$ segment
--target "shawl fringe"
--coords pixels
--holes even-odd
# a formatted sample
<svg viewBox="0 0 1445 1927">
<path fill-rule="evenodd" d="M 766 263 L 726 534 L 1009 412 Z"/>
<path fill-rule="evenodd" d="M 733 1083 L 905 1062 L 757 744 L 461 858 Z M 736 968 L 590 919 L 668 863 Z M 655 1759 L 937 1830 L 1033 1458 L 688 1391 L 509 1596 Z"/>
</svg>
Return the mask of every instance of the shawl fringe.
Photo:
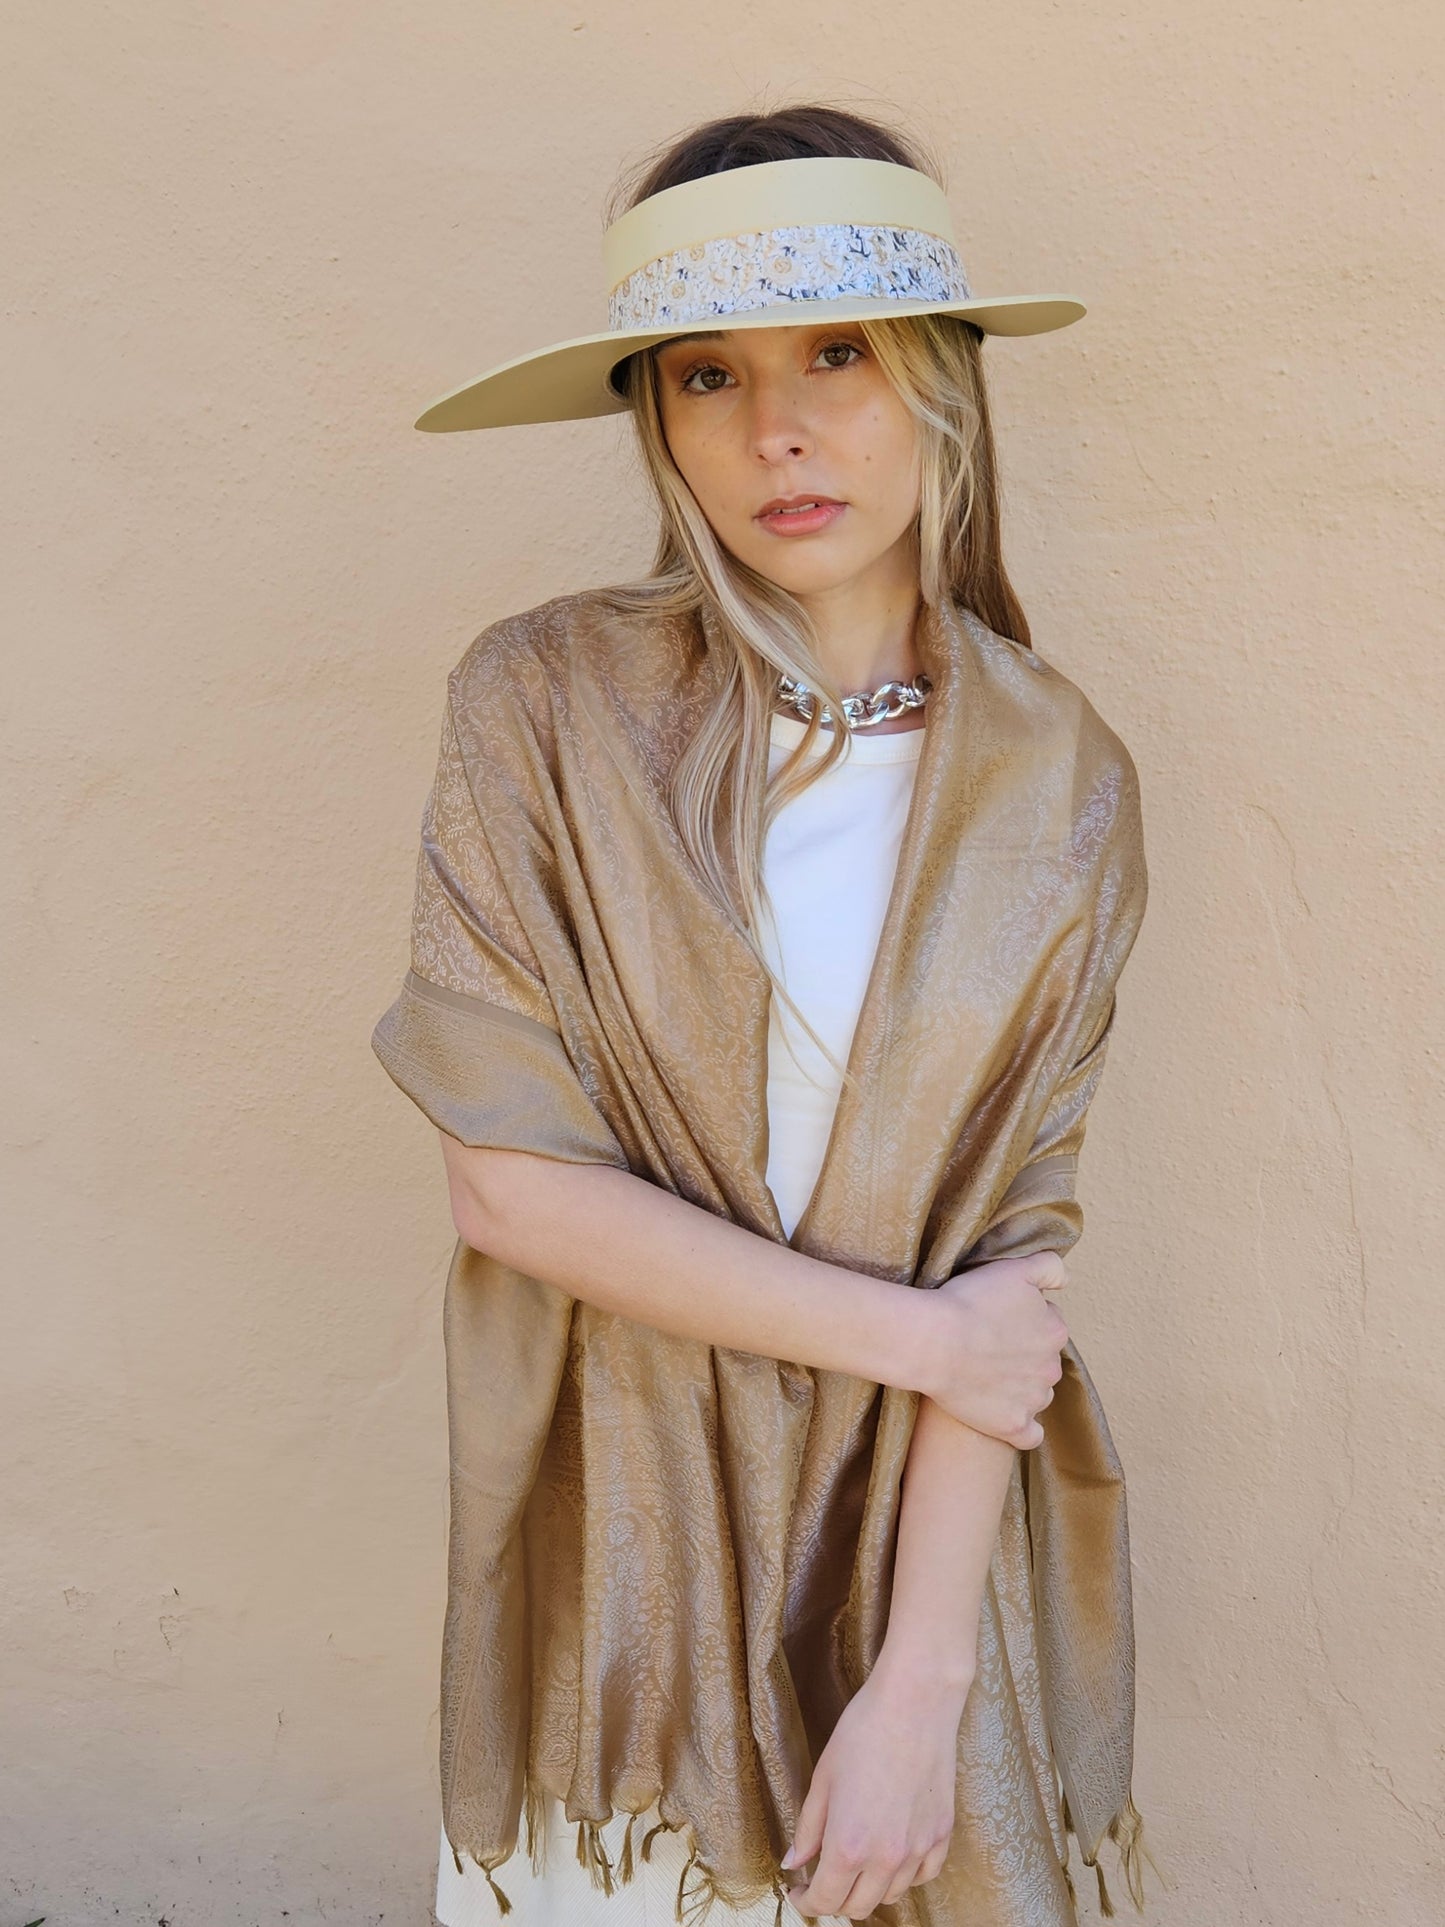
<svg viewBox="0 0 1445 1927">
<path fill-rule="evenodd" d="M 635 1858 L 632 1841 L 634 1825 L 644 1809 L 618 1808 L 603 1821 L 582 1820 L 576 1823 L 576 1860 L 588 1872 L 592 1885 L 610 1897 L 617 1886 L 629 1885 L 636 1875 L 637 1859 L 650 1862 L 652 1841 L 659 1832 L 689 1832 L 691 1847 L 680 1876 L 674 1906 L 674 1919 L 685 1927 L 701 1927 L 716 1903 L 738 1905 L 738 1898 L 720 1885 L 714 1871 L 703 1861 L 694 1830 L 684 1824 L 661 1819 L 645 1832 Z M 545 1868 L 545 1794 L 528 1775 L 523 1785 L 526 1852 L 539 1876 Z M 512 1912 L 512 1903 L 494 1876 L 494 1870 L 509 1861 L 517 1851 L 516 1842 L 504 1852 L 481 1858 L 465 1850 L 487 1879 L 502 1917 Z M 615 1863 L 605 1842 L 605 1829 L 624 1811 L 628 1820 L 620 1852 Z M 783 1905 L 790 1888 L 784 1880 L 775 1877 L 769 1890 L 776 1903 L 773 1927 L 783 1927 Z M 455 1845 L 449 1842 L 458 1874 L 464 1874 L 461 1855 Z"/>
<path fill-rule="evenodd" d="M 1146 1859 L 1166 1889 L 1168 1885 L 1146 1842 L 1144 1819 L 1131 1796 L 1126 1796 L 1124 1804 L 1109 1822 L 1103 1835 L 1118 1848 L 1126 1886 L 1136 1912 L 1143 1914 L 1146 1904 L 1142 1862 Z M 1117 1912 L 1104 1878 L 1103 1868 L 1096 1849 L 1095 1858 L 1083 1855 L 1084 1865 L 1093 1867 L 1096 1876 L 1100 1913 L 1107 1918 L 1114 1918 Z M 1077 1901 L 1077 1893 L 1069 1867 L 1066 1863 L 1062 1869 L 1071 1899 Z M 1078 1837 L 1065 1796 L 1063 1807 L 1066 1830 Z"/>
<path fill-rule="evenodd" d="M 635 1823 L 645 1809 L 616 1809 L 605 1821 L 577 1821 L 576 1859 L 588 1872 L 593 1885 L 610 1897 L 618 1885 L 629 1885 L 635 1877 L 638 1859 L 650 1862 L 652 1841 L 658 1833 L 688 1831 L 693 1840 L 680 1876 L 674 1906 L 674 1919 L 684 1927 L 701 1927 L 716 1902 L 737 1903 L 719 1887 L 714 1871 L 702 1860 L 694 1831 L 680 1823 L 660 1819 L 644 1833 L 636 1858 L 631 1844 Z M 1146 1859 L 1166 1889 L 1168 1884 L 1146 1842 L 1144 1818 L 1130 1795 L 1108 1824 L 1103 1835 L 1117 1847 L 1127 1889 L 1137 1914 L 1147 1911 L 1142 1866 Z M 526 1851 L 539 1875 L 545 1867 L 543 1791 L 528 1776 L 524 1786 Z M 513 1905 L 493 1875 L 517 1851 L 515 1845 L 504 1853 L 481 1859 L 469 1854 L 485 1875 L 503 1917 L 510 1913 Z M 1113 1919 L 1117 1914 L 1097 1851 L 1093 1859 L 1083 1854 L 1083 1863 L 1095 1870 L 1100 1914 Z M 604 1833 L 619 1812 L 627 1813 L 627 1824 L 617 1862 L 608 1853 Z M 775 1879 L 770 1890 L 777 1901 L 773 1927 L 783 1927 L 783 1904 L 789 1890 L 785 1881 Z M 1077 1886 L 1066 1860 L 1061 1869 L 1071 1902 L 1077 1904 Z M 1062 1808 L 1067 1832 L 1078 1837 L 1065 1795 Z M 459 1875 L 463 1872 L 461 1856 L 453 1844 L 453 1858 Z"/>
</svg>

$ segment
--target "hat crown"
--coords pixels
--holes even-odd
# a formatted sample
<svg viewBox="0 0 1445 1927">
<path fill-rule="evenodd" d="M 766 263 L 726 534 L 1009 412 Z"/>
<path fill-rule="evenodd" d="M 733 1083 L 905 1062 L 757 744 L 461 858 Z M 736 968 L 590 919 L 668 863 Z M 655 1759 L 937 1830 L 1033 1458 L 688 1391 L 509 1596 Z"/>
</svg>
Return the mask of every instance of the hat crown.
<svg viewBox="0 0 1445 1927">
<path fill-rule="evenodd" d="M 968 279 L 954 242 L 950 210 L 942 186 L 919 170 L 897 163 L 852 157 L 801 157 L 735 168 L 676 184 L 636 204 L 607 228 L 603 241 L 610 330 L 683 325 L 691 321 L 785 304 L 856 297 L 881 301 L 971 299 Z"/>
<path fill-rule="evenodd" d="M 748 165 L 678 183 L 643 200 L 614 220 L 603 235 L 605 285 L 609 291 L 656 256 L 729 235 L 796 225 L 846 224 L 923 230 L 953 244 L 956 240 L 948 202 L 941 185 L 919 170 L 896 163 L 865 158 L 808 156 Z"/>
</svg>

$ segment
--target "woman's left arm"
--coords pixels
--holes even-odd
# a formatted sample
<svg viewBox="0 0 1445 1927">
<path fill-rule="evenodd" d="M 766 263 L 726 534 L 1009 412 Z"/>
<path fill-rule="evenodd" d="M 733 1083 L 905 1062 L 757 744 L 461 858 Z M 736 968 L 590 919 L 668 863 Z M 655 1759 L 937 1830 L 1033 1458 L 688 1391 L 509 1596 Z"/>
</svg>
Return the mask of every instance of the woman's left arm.
<svg viewBox="0 0 1445 1927">
<path fill-rule="evenodd" d="M 886 1637 L 870 1674 L 845 1709 L 818 1760 L 785 1866 L 802 1866 L 817 1856 L 819 1864 L 805 1885 L 792 1891 L 792 1903 L 806 1914 L 846 1912 L 857 1918 L 936 1875 L 943 1863 L 954 1826 L 959 1724 L 976 1669 L 977 1638 L 987 1577 L 1017 1448 L 958 1421 L 926 1395 L 921 1395 L 905 1469 Z"/>
<path fill-rule="evenodd" d="M 899 1687 L 954 1704 L 959 1717 L 975 1672 L 977 1636 L 985 1587 L 1017 1447 L 964 1425 L 922 1394 L 904 1474 L 888 1627 L 874 1670 Z"/>
</svg>

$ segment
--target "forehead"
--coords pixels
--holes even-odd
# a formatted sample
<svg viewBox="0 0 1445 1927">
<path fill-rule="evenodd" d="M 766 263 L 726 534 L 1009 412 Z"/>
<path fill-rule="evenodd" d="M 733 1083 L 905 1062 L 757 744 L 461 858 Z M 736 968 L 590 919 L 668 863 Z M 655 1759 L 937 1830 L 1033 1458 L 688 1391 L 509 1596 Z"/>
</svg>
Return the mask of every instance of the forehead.
<svg viewBox="0 0 1445 1927">
<path fill-rule="evenodd" d="M 652 353 L 658 354 L 690 342 L 706 341 L 721 342 L 745 342 L 750 335 L 766 338 L 787 335 L 805 339 L 810 330 L 827 327 L 832 331 L 843 332 L 861 328 L 858 322 L 843 322 L 810 321 L 777 327 L 728 331 L 719 329 L 689 331 L 653 344 Z"/>
</svg>

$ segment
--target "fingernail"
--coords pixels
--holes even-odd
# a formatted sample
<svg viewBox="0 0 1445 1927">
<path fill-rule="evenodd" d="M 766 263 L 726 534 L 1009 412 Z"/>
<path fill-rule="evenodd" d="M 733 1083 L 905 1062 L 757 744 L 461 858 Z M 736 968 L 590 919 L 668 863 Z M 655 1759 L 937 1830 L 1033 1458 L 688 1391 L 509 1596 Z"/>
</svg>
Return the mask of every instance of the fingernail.
<svg viewBox="0 0 1445 1927">
<path fill-rule="evenodd" d="M 780 1864 L 784 1868 L 792 1868 L 795 1864 L 795 1849 L 793 1845 L 790 1845 L 788 1851 L 783 1857 Z"/>
</svg>

